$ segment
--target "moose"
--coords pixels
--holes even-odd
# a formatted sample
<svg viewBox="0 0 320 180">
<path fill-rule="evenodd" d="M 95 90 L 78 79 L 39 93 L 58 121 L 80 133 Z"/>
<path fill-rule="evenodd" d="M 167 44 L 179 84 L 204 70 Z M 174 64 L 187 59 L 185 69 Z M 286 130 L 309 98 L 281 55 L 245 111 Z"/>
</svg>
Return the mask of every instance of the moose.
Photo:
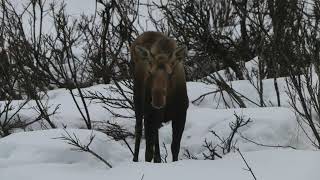
<svg viewBox="0 0 320 180">
<path fill-rule="evenodd" d="M 134 104 L 136 120 L 135 131 L 135 145 L 133 161 L 137 162 L 138 160 L 143 125 L 144 125 L 146 145 L 145 160 L 150 163 L 153 159 L 155 163 L 160 163 L 161 159 L 159 145 L 159 136 L 158 131 L 163 122 L 172 121 L 172 141 L 171 148 L 173 161 L 177 161 L 180 148 L 180 143 L 185 126 L 187 111 L 189 104 L 187 93 L 185 73 L 184 69 L 183 62 L 187 54 L 187 50 L 185 46 L 178 47 L 175 41 L 162 33 L 149 31 L 144 33 L 137 37 L 131 45 L 130 51 L 133 65 L 134 65 L 133 75 L 134 85 Z"/>
</svg>

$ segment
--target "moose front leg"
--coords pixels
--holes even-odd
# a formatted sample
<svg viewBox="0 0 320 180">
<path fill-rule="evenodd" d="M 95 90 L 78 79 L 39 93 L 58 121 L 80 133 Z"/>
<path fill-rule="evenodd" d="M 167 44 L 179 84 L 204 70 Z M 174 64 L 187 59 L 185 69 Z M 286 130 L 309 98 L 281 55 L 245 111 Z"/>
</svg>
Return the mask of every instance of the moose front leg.
<svg viewBox="0 0 320 180">
<path fill-rule="evenodd" d="M 145 132 L 146 149 L 145 150 L 145 161 L 150 162 L 152 161 L 154 153 L 154 130 L 152 124 L 152 119 L 150 115 L 149 115 L 145 116 L 144 126 L 145 128 L 144 132 Z"/>
<path fill-rule="evenodd" d="M 135 144 L 133 161 L 136 162 L 138 161 L 140 146 L 142 135 L 143 123 L 142 125 L 143 117 L 143 91 L 138 89 L 137 88 L 135 84 L 134 93 L 134 98 L 135 114 L 136 118 L 135 133 Z"/>
<path fill-rule="evenodd" d="M 159 144 L 159 130 L 157 129 L 155 130 L 154 143 L 155 141 L 154 148 L 155 148 L 154 153 L 154 162 L 156 163 L 160 163 L 161 161 L 160 149 Z"/>
<path fill-rule="evenodd" d="M 161 122 L 164 122 L 164 118 L 165 110 L 163 109 L 159 109 L 161 110 L 154 110 L 154 114 L 155 114 L 153 125 L 154 125 L 154 143 L 155 141 L 154 148 L 155 148 L 154 153 L 154 162 L 156 163 L 160 163 L 161 161 L 161 157 L 159 143 L 159 129 L 161 125 Z"/>
<path fill-rule="evenodd" d="M 172 125 L 172 145 L 171 143 L 172 159 L 173 157 L 172 161 L 177 161 L 180 149 L 180 144 L 181 140 L 185 125 L 186 119 L 186 111 L 182 112 L 180 112 L 174 120 L 173 118 Z"/>
<path fill-rule="evenodd" d="M 138 162 L 138 158 L 139 154 L 140 146 L 142 134 L 142 117 L 143 117 L 141 113 L 141 115 L 136 113 L 136 117 L 135 134 L 135 145 L 133 161 L 136 162 Z"/>
</svg>

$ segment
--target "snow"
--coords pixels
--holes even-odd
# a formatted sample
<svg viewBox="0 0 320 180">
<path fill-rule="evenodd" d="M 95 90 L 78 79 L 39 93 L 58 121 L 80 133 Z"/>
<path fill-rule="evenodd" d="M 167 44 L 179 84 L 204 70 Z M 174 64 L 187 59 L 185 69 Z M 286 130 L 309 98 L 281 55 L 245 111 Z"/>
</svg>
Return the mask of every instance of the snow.
<svg viewBox="0 0 320 180">
<path fill-rule="evenodd" d="M 238 154 L 231 154 L 231 155 L 221 160 L 209 161 L 202 161 L 186 160 L 168 164 L 149 164 L 141 163 L 118 167 L 110 170 L 111 179 L 115 179 L 120 180 L 132 177 L 131 179 L 139 179 L 143 176 L 145 180 L 154 179 L 152 180 L 173 179 L 177 179 L 177 178 L 186 180 L 203 179 L 237 179 L 242 180 L 249 179 L 253 179 L 250 173 L 243 168 L 247 168 Z M 319 163 L 320 157 L 318 152 L 306 151 L 281 150 L 276 152 L 272 151 L 263 151 L 251 153 L 243 153 L 246 159 L 253 170 L 257 179 L 281 179 L 300 180 L 302 179 L 315 180 L 319 178 L 319 176 L 316 172 L 316 168 Z M 290 168 L 286 169 L 282 168 L 290 166 Z M 120 172 L 127 172 L 126 175 Z"/>
<path fill-rule="evenodd" d="M 306 139 L 304 139 L 302 134 L 297 131 L 298 126 L 294 121 L 295 116 L 291 110 L 284 108 L 259 108 L 237 109 L 232 109 L 214 110 L 207 108 L 203 108 L 199 109 L 194 109 L 189 111 L 184 137 L 182 141 L 182 146 L 187 149 L 191 150 L 197 156 L 201 156 L 205 148 L 200 148 L 204 140 L 206 139 L 213 142 L 213 144 L 219 144 L 219 139 L 214 136 L 210 131 L 213 131 L 221 137 L 227 137 L 231 132 L 229 125 L 230 123 L 235 121 L 234 113 L 245 118 L 244 119 L 250 118 L 252 122 L 247 125 L 246 127 L 240 128 L 239 133 L 253 141 L 268 145 L 275 145 L 292 146 L 301 149 L 308 148 L 308 144 L 305 144 Z M 234 137 L 238 147 L 245 151 L 254 151 L 268 149 L 268 148 L 253 144 L 242 138 L 237 135 Z M 272 117 L 270 114 L 272 111 Z M 199 116 L 200 113 L 203 116 Z"/>
<path fill-rule="evenodd" d="M 157 164 L 140 162 L 136 163 L 130 162 L 131 157 L 129 152 L 117 142 L 111 140 L 105 135 L 94 131 L 84 130 L 66 129 L 70 133 L 75 133 L 84 144 L 89 138 L 92 133 L 96 136 L 90 147 L 103 157 L 114 164 L 115 168 L 109 169 L 102 163 L 89 154 L 84 152 L 78 152 L 72 151 L 71 146 L 56 138 L 61 136 L 67 132 L 60 130 L 47 130 L 24 133 L 16 133 L 5 138 L 0 139 L 0 173 L 2 179 L 11 180 L 30 179 L 37 180 L 46 179 L 50 180 L 63 179 L 75 179 L 79 180 L 92 179 L 107 179 L 114 180 L 141 179 L 148 180 L 177 179 L 193 180 L 197 178 L 236 179 L 243 180 L 252 179 L 251 174 L 246 170 L 246 166 L 238 153 L 231 153 L 227 155 L 222 159 L 212 161 L 196 160 L 183 160 L 178 162 Z M 299 180 L 303 179 L 314 180 L 318 180 L 319 176 L 316 169 L 320 164 L 320 157 L 318 151 L 298 150 L 286 149 L 288 150 L 269 150 L 250 152 L 243 152 L 244 157 L 253 171 L 257 179 L 278 179 Z"/>
<path fill-rule="evenodd" d="M 7 168 L 19 166 L 24 166 L 34 164 L 63 164 L 68 165 L 75 164 L 92 166 L 101 165 L 102 162 L 94 158 L 90 154 L 83 152 L 72 151 L 73 146 L 58 138 L 68 134 L 67 133 L 77 136 L 82 144 L 88 144 L 90 135 L 94 135 L 94 140 L 90 146 L 91 149 L 114 165 L 115 164 L 119 163 L 125 159 L 129 158 L 129 151 L 117 142 L 112 140 L 103 133 L 94 131 L 77 129 L 66 129 L 66 131 L 59 129 L 48 130 L 25 132 L 15 133 L 7 137 L 0 139 L 0 147 L 2 147 L 0 153 L 0 168 Z"/>
</svg>

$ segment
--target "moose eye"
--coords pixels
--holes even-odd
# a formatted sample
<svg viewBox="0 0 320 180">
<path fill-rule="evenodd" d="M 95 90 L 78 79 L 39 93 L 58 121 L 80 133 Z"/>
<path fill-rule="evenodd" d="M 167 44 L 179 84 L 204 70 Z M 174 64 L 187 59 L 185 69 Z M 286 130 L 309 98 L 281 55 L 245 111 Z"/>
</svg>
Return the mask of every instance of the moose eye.
<svg viewBox="0 0 320 180">
<path fill-rule="evenodd" d="M 174 69 L 174 67 L 178 64 L 176 63 L 178 62 L 174 61 L 170 63 L 171 68 Z"/>
<path fill-rule="evenodd" d="M 175 66 L 176 62 L 177 61 L 171 61 L 170 64 L 171 67 Z"/>
</svg>

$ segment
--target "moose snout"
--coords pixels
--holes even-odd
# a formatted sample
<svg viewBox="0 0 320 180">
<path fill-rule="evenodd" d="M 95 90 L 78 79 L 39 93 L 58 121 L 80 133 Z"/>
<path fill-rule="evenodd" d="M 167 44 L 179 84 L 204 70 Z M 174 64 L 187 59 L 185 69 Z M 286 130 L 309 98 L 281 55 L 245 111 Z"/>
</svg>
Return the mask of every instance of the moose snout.
<svg viewBox="0 0 320 180">
<path fill-rule="evenodd" d="M 153 108 L 157 109 L 161 109 L 165 107 L 166 103 L 166 94 L 164 90 L 153 90 L 152 95 L 153 93 L 152 97 L 152 101 L 151 104 Z"/>
</svg>

